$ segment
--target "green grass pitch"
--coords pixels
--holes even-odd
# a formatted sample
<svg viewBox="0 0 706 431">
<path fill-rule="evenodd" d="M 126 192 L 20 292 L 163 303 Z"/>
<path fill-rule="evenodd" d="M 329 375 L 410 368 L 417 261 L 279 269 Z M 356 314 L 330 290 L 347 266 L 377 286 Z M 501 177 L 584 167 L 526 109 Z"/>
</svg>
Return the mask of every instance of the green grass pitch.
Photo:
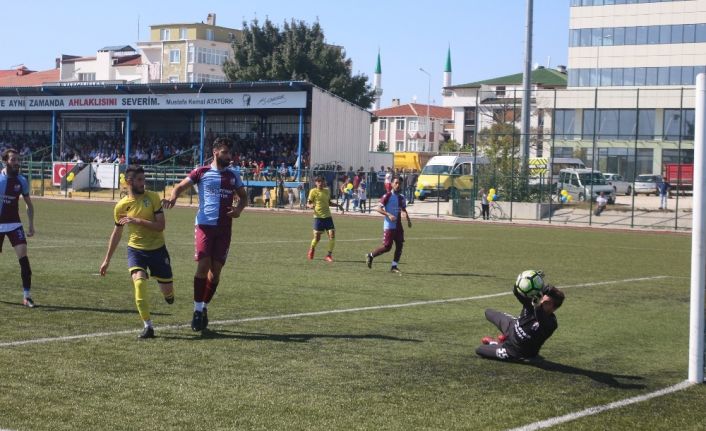
<svg viewBox="0 0 706 431">
<path fill-rule="evenodd" d="M 0 428 L 20 430 L 136 429 L 284 430 L 504 430 L 659 390 L 687 379 L 690 239 L 689 235 L 416 220 L 407 231 L 400 276 L 388 272 L 392 252 L 377 258 L 371 270 L 366 267 L 363 256 L 382 240 L 382 221 L 375 217 L 334 216 L 337 238 L 334 263 L 324 263 L 326 239 L 311 262 L 305 255 L 311 238 L 311 215 L 248 210 L 234 224 L 233 243 L 217 294 L 209 309 L 212 332 L 202 336 L 191 331 L 194 207 L 168 210 L 166 236 L 175 274 L 176 304 L 169 306 L 162 300 L 155 282 L 149 281 L 157 339 L 136 341 L 140 326 L 125 260 L 126 233 L 105 279 L 97 275 L 112 228 L 112 204 L 36 200 L 36 235 L 29 244 L 36 309 L 22 308 L 19 265 L 7 240 L 0 258 L 0 320 Z M 516 275 L 524 269 L 543 269 L 551 282 L 566 289 L 567 300 L 557 313 L 560 328 L 542 349 L 543 365 L 504 363 L 479 359 L 473 352 L 482 336 L 497 334 L 482 312 L 489 307 L 517 314 L 521 306 L 509 292 Z M 701 384 L 673 394 L 559 425 L 558 430 L 704 429 L 706 425 L 706 388 Z M 59 338 L 99 333 L 104 336 L 67 340 Z M 46 338 L 42 343 L 14 345 L 8 343 Z M 383 307 L 417 302 L 414 306 Z"/>
</svg>

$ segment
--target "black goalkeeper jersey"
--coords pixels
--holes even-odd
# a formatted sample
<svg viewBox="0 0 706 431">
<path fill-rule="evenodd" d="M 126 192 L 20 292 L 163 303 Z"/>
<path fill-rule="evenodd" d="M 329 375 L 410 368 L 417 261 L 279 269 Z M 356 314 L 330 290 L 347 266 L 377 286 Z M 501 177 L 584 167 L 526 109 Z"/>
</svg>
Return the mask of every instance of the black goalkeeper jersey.
<svg viewBox="0 0 706 431">
<path fill-rule="evenodd" d="M 514 320 L 514 324 L 508 335 L 508 339 L 502 345 L 507 349 L 509 354 L 514 357 L 531 358 L 536 356 L 544 343 L 554 332 L 558 326 L 556 316 L 552 313 L 548 315 L 540 306 L 534 307 L 531 299 L 524 296 L 515 289 L 513 291 L 518 300 L 522 303 L 523 307 L 522 311 L 519 317 Z"/>
</svg>

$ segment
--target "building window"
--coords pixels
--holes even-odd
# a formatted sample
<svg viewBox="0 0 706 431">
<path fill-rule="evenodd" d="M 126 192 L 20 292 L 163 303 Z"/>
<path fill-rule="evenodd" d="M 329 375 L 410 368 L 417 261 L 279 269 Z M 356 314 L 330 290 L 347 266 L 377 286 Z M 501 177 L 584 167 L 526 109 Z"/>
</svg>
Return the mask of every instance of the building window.
<svg viewBox="0 0 706 431">
<path fill-rule="evenodd" d="M 168 29 L 160 29 L 160 40 L 164 41 L 169 40 L 170 40 L 170 30 Z"/>
<path fill-rule="evenodd" d="M 214 33 L 213 29 L 206 29 L 206 39 L 210 41 L 213 41 L 214 39 Z"/>
<path fill-rule="evenodd" d="M 395 146 L 396 146 L 396 150 L 394 151 L 406 151 L 406 149 L 404 147 L 404 141 L 396 141 Z"/>
<path fill-rule="evenodd" d="M 475 127 L 476 123 L 476 108 L 474 107 L 464 107 L 464 127 L 468 128 L 469 127 Z"/>
<path fill-rule="evenodd" d="M 187 39 L 188 31 L 188 29 L 183 27 L 179 29 L 179 38 L 183 40 Z"/>
<path fill-rule="evenodd" d="M 554 134 L 557 139 L 573 139 L 575 132 L 575 118 L 576 112 L 572 109 L 555 109 L 554 128 Z"/>
<path fill-rule="evenodd" d="M 496 86 L 496 97 L 505 97 L 506 93 L 506 86 Z"/>
<path fill-rule="evenodd" d="M 171 49 L 169 54 L 170 62 L 170 63 L 175 64 L 180 63 L 180 50 L 178 49 Z"/>
<path fill-rule="evenodd" d="M 409 120 L 408 125 L 408 130 L 411 131 L 418 131 L 419 129 L 419 121 L 417 120 Z"/>
<path fill-rule="evenodd" d="M 195 48 L 193 45 L 189 45 L 187 52 L 187 60 L 188 64 L 193 64 L 194 62 L 195 54 L 194 56 Z"/>
<path fill-rule="evenodd" d="M 405 130 L 405 120 L 400 118 L 396 119 L 396 130 Z"/>
<path fill-rule="evenodd" d="M 78 81 L 95 81 L 96 79 L 96 73 L 78 73 L 77 75 Z"/>
<path fill-rule="evenodd" d="M 387 130 L 387 119 L 380 119 L 379 122 L 379 130 Z"/>
<path fill-rule="evenodd" d="M 225 50 L 221 50 L 209 48 L 196 48 L 196 62 L 200 64 L 223 65 L 229 54 L 229 51 Z"/>
<path fill-rule="evenodd" d="M 695 109 L 685 109 L 680 111 L 679 109 L 664 109 L 664 123 L 663 139 L 667 140 L 676 141 L 681 139 L 690 140 L 694 140 L 695 116 Z"/>
<path fill-rule="evenodd" d="M 194 73 L 192 72 L 187 72 L 187 82 L 194 82 Z"/>
<path fill-rule="evenodd" d="M 168 77 L 168 82 L 171 83 L 178 83 L 179 81 L 178 76 L 172 75 Z"/>
</svg>

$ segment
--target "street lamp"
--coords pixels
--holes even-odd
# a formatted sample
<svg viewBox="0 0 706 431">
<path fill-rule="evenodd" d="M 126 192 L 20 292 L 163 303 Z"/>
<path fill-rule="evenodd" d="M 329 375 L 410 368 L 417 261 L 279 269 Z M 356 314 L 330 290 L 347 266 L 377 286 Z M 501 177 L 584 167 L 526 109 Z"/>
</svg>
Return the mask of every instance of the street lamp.
<svg viewBox="0 0 706 431">
<path fill-rule="evenodd" d="M 430 151 L 432 150 L 430 135 L 431 131 L 430 118 L 430 92 L 431 74 L 422 68 L 420 66 L 419 70 L 428 76 L 428 97 L 427 102 L 426 125 L 426 131 L 427 145 Z M 426 146 L 424 149 L 426 150 Z"/>
</svg>

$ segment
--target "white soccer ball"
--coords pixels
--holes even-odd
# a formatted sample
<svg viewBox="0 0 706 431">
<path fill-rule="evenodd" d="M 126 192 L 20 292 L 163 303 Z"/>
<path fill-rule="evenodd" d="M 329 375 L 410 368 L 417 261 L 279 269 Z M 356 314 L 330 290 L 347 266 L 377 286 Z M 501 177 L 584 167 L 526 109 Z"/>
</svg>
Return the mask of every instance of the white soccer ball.
<svg viewBox="0 0 706 431">
<path fill-rule="evenodd" d="M 521 293 L 528 297 L 535 297 L 539 296 L 544 285 L 543 274 L 541 271 L 531 270 L 527 270 L 518 275 L 515 285 Z"/>
</svg>

